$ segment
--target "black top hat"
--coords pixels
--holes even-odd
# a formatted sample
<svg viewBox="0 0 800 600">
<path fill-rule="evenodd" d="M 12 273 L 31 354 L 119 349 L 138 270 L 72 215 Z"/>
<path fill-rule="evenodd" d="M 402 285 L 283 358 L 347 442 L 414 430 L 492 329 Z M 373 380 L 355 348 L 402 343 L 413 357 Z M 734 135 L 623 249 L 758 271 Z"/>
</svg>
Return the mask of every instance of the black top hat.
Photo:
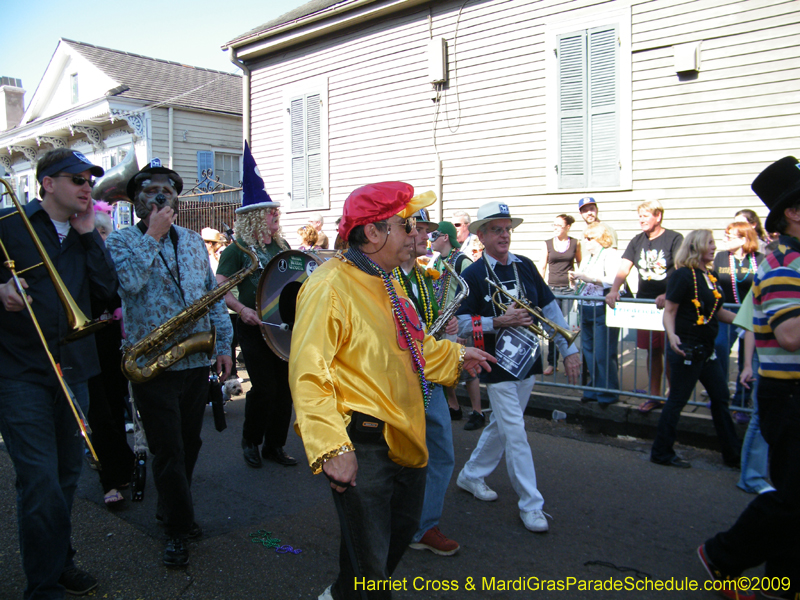
<svg viewBox="0 0 800 600">
<path fill-rule="evenodd" d="M 751 187 L 770 211 L 765 223 L 766 229 L 771 232 L 775 231 L 776 222 L 782 217 L 784 210 L 790 206 L 792 202 L 800 200 L 800 164 L 794 156 L 787 156 L 772 164 L 759 174 L 753 182 Z"/>
<path fill-rule="evenodd" d="M 183 188 L 183 182 L 181 176 L 175 171 L 164 166 L 159 158 L 155 158 L 128 181 L 127 188 L 128 197 L 133 201 L 135 200 L 134 196 L 136 191 L 137 178 L 148 175 L 163 174 L 167 175 L 174 181 L 176 193 L 180 194 Z"/>
</svg>

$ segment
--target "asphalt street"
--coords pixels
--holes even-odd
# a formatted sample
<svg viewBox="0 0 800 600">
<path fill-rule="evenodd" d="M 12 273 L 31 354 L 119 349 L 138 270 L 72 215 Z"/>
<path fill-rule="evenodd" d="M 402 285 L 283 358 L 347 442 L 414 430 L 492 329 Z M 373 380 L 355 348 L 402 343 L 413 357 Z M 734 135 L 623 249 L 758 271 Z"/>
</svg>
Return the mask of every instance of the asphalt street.
<svg viewBox="0 0 800 600">
<path fill-rule="evenodd" d="M 503 463 L 486 482 L 500 494 L 497 502 L 483 503 L 456 487 L 455 478 L 477 442 L 480 431 L 464 432 L 463 421 L 454 423 L 456 469 L 447 493 L 441 530 L 461 544 L 461 551 L 453 557 L 438 557 L 426 551 L 408 550 L 393 579 L 406 588 L 393 597 L 418 600 L 438 598 L 632 598 L 715 598 L 714 592 L 701 590 L 705 575 L 694 551 L 710 535 L 729 527 L 752 498 L 735 487 L 739 472 L 724 467 L 717 451 L 680 445 L 679 452 L 693 463 L 693 469 L 683 470 L 653 465 L 648 460 L 650 441 L 627 436 L 607 437 L 581 425 L 527 416 L 526 422 L 546 512 L 552 517 L 549 534 L 528 533 L 518 516 L 517 501 Z M 154 518 L 156 491 L 149 479 L 144 502 L 128 504 L 114 513 L 104 507 L 97 474 L 87 467 L 83 473 L 73 511 L 74 542 L 79 566 L 97 576 L 99 588 L 88 597 L 118 600 L 214 599 L 227 600 L 315 599 L 336 576 L 338 556 L 338 524 L 327 481 L 312 475 L 303 459 L 298 467 L 283 467 L 271 462 L 258 470 L 246 467 L 239 448 L 245 400 L 240 398 L 226 405 L 228 429 L 216 432 L 209 407 L 204 428 L 204 441 L 193 484 L 197 520 L 205 530 L 203 538 L 190 544 L 191 562 L 186 569 L 169 569 L 162 566 L 163 533 Z M 0 600 L 21 598 L 24 585 L 17 539 L 13 467 L 6 451 L 0 452 Z M 658 591 L 653 589 L 596 591 L 578 589 L 587 585 L 640 585 L 645 577 L 662 584 L 698 581 L 699 591 Z M 253 540 L 267 538 L 266 533 L 301 553 L 280 553 Z M 300 439 L 291 431 L 286 450 L 299 459 L 305 458 Z M 546 580 L 570 586 L 564 591 L 531 590 Z M 530 589 L 517 590 L 522 580 Z"/>
</svg>

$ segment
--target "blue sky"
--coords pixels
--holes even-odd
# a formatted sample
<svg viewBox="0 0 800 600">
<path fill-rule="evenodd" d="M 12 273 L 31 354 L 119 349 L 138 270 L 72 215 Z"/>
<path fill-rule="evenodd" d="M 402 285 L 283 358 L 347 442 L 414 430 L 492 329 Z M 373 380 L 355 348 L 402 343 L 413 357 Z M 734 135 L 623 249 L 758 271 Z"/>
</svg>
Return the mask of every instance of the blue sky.
<svg viewBox="0 0 800 600">
<path fill-rule="evenodd" d="M 238 0 L 230 4 L 205 0 L 177 0 L 161 3 L 120 3 L 107 0 L 78 0 L 70 4 L 53 0 L 34 0 L 30 2 L 13 0 L 4 3 L 0 13 L 3 25 L 0 37 L 0 75 L 22 79 L 27 106 L 50 60 L 61 37 L 136 54 L 229 72 L 239 72 L 230 61 L 229 53 L 220 51 L 220 46 L 234 38 L 303 4 L 307 0 Z"/>
</svg>

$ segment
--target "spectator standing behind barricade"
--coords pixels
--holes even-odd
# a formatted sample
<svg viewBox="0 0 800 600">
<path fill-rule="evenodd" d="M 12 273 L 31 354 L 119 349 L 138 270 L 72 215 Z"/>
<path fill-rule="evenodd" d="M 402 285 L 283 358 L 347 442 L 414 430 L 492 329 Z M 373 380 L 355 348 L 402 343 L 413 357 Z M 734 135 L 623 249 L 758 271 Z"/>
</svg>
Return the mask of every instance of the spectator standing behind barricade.
<svg viewBox="0 0 800 600">
<path fill-rule="evenodd" d="M 310 251 L 322 248 L 318 243 L 318 234 L 312 225 L 308 224 L 299 228 L 297 232 L 301 240 L 301 246 L 299 246 L 299 250 L 304 251 Z"/>
<path fill-rule="evenodd" d="M 751 288 L 758 266 L 765 256 L 757 251 L 759 246 L 755 230 L 749 224 L 733 222 L 727 226 L 723 240 L 727 248 L 717 253 L 714 259 L 713 268 L 719 279 L 720 286 L 723 290 L 725 303 L 740 304 Z M 729 376 L 729 363 L 731 348 L 739 337 L 737 333 L 742 329 L 720 322 L 719 331 L 715 344 L 715 351 L 727 380 Z M 732 407 L 746 407 L 750 400 L 750 392 L 738 382 L 737 373 L 737 384 L 732 403 Z M 740 423 L 746 423 L 749 416 L 743 412 L 734 412 L 734 419 Z M 741 341 L 739 345 L 738 373 L 741 372 L 743 361 L 743 346 Z"/>
<path fill-rule="evenodd" d="M 742 209 L 735 213 L 734 219 L 733 221 L 737 223 L 746 223 L 750 225 L 757 235 L 759 246 L 758 251 L 765 254 L 767 251 L 767 246 L 771 244 L 773 240 L 763 227 L 760 219 L 756 213 L 750 209 Z"/>
<path fill-rule="evenodd" d="M 27 583 L 23 598 L 63 598 L 65 590 L 81 596 L 98 586 L 95 577 L 75 567 L 71 535 L 71 509 L 83 462 L 84 444 L 77 424 L 20 293 L 3 255 L 0 265 L 0 332 L 0 434 L 15 470 L 16 503 L 20 556 Z M 105 174 L 102 168 L 89 162 L 81 153 L 67 149 L 55 149 L 44 154 L 37 163 L 36 172 L 40 198 L 21 206 L 45 252 L 51 257 L 68 291 L 84 314 L 90 314 L 90 296 L 111 299 L 118 285 L 112 262 L 95 227 L 91 195 L 94 179 Z M 19 279 L 49 347 L 78 406 L 85 412 L 89 409 L 88 379 L 100 372 L 95 342 L 90 335 L 63 345 L 58 342 L 69 332 L 65 311 L 54 290 L 54 284 L 44 267 L 26 269 L 43 261 L 19 214 L 13 208 L 0 211 L 0 238 L 18 270 L 27 269 Z"/>
<path fill-rule="evenodd" d="M 239 294 L 238 299 L 230 291 L 225 297 L 226 305 L 238 313 L 238 336 L 251 386 L 246 395 L 245 415 L 241 444 L 245 463 L 252 468 L 262 468 L 262 457 L 286 466 L 294 466 L 298 462 L 284 451 L 292 410 L 292 401 L 288 378 L 288 364 L 274 353 L 261 334 L 261 317 L 256 306 L 258 284 L 263 270 L 274 256 L 290 247 L 280 234 L 280 203 L 272 201 L 265 189 L 250 150 L 246 144 L 243 162 L 243 205 L 236 210 L 236 241 L 249 247 L 259 258 L 259 268 L 235 286 Z M 235 244 L 231 244 L 223 251 L 217 273 L 217 282 L 221 284 L 250 264 L 250 258 Z M 264 444 L 259 455 L 259 445 Z"/>
<path fill-rule="evenodd" d="M 601 222 L 599 215 L 599 208 L 594 198 L 590 197 L 584 197 L 579 200 L 578 206 L 580 214 L 587 226 L 592 224 Z M 611 226 L 606 223 L 603 223 L 612 238 L 612 248 L 618 248 L 618 237 L 616 232 Z"/>
<path fill-rule="evenodd" d="M 572 293 L 568 275 L 569 271 L 573 271 L 582 261 L 580 241 L 568 235 L 575 218 L 562 213 L 556 217 L 553 224 L 554 237 L 545 241 L 545 257 L 543 263 L 542 276 L 547 282 L 553 293 L 564 295 Z M 555 343 L 550 342 L 548 352 L 548 365 L 543 374 L 547 376 L 552 374 L 557 369 L 558 353 Z M 566 316 L 571 304 L 569 300 L 558 299 L 562 312 Z"/>
<path fill-rule="evenodd" d="M 471 292 L 458 311 L 459 334 L 463 337 L 471 335 L 476 346 L 485 344 L 486 350 L 498 359 L 497 368 L 481 375 L 481 381 L 485 382 L 492 410 L 490 422 L 483 430 L 476 447 L 457 478 L 457 485 L 483 502 L 497 500 L 497 494 L 485 482 L 485 478 L 495 471 L 503 455 L 513 488 L 519 497 L 518 505 L 520 518 L 527 529 L 534 532 L 546 532 L 550 528 L 543 510 L 544 500 L 538 489 L 534 463 L 525 427 L 524 411 L 528 404 L 537 373 L 541 373 L 541 356 L 532 356 L 537 339 L 527 328 L 533 323 L 530 313 L 522 307 L 515 307 L 508 298 L 498 292 L 499 302 L 510 305 L 504 312 L 491 301 L 495 288 L 488 283 L 488 279 L 517 299 L 541 309 L 546 318 L 564 328 L 569 328 L 559 305 L 530 259 L 512 254 L 510 248 L 512 230 L 523 222 L 521 218 L 512 218 L 508 205 L 493 200 L 478 209 L 478 220 L 470 225 L 470 230 L 478 234 L 485 248 L 482 258 L 466 269 L 463 273 Z M 570 383 L 574 385 L 579 381 L 581 360 L 575 345 L 569 345 L 560 334 L 555 337 L 561 347 L 565 369 Z"/>
<path fill-rule="evenodd" d="M 638 287 L 637 298 L 654 299 L 657 308 L 662 309 L 665 305 L 665 295 L 668 277 L 674 270 L 674 257 L 683 240 L 681 233 L 663 228 L 664 208 L 658 200 L 651 200 L 638 205 L 637 212 L 642 232 L 632 239 L 623 254 L 620 268 L 613 285 L 606 297 L 606 303 L 613 309 L 620 298 L 620 290 L 634 265 L 638 271 Z M 637 334 L 637 348 L 648 350 L 649 388 L 650 396 L 661 396 L 661 383 L 664 366 L 663 358 L 665 336 L 663 332 L 639 330 Z M 650 399 L 639 405 L 639 412 L 646 413 L 663 405 L 663 401 Z M 667 378 L 669 381 L 669 363 L 667 363 Z"/>
<path fill-rule="evenodd" d="M 205 243 L 209 258 L 209 262 L 213 273 L 216 273 L 219 260 L 218 256 L 220 251 L 224 245 L 223 243 L 224 239 L 216 229 L 206 227 L 201 230 L 201 236 Z"/>
<path fill-rule="evenodd" d="M 311 244 L 312 247 L 315 243 L 320 249 L 328 249 L 329 245 L 329 241 L 327 235 L 322 230 L 324 219 L 319 213 L 312 213 L 309 217 L 308 223 L 317 233 L 317 237 L 315 242 Z"/>
<path fill-rule="evenodd" d="M 603 299 L 581 300 L 581 348 L 586 366 L 589 373 L 588 387 L 595 388 L 619 389 L 618 364 L 618 350 L 619 328 L 607 328 L 605 305 Z M 583 242 L 584 258 L 578 271 L 572 271 L 568 274 L 578 296 L 604 296 L 611 287 L 620 268 L 621 255 L 617 249 L 613 247 L 613 239 L 607 226 L 596 221 L 585 229 Z M 611 404 L 618 401 L 618 394 L 586 390 L 581 399 L 583 403 L 594 401 L 598 402 L 601 408 L 607 408 Z"/>
<path fill-rule="evenodd" d="M 735 468 L 739 466 L 741 448 L 728 407 L 729 393 L 726 377 L 714 353 L 714 343 L 718 330 L 718 321 L 731 323 L 736 314 L 723 308 L 723 295 L 714 273 L 708 269 L 714 258 L 716 247 L 711 230 L 696 230 L 689 233 L 675 256 L 676 269 L 667 280 L 666 304 L 663 319 L 665 331 L 668 338 L 667 359 L 671 367 L 672 376 L 669 395 L 659 420 L 657 432 L 651 451 L 651 463 L 689 469 L 691 464 L 677 455 L 673 450 L 681 410 L 687 403 L 698 381 L 705 387 L 709 394 L 711 413 L 725 464 Z"/>
<path fill-rule="evenodd" d="M 436 265 L 441 273 L 440 279 L 433 282 L 437 301 L 440 307 L 444 308 L 450 305 L 459 291 L 459 286 L 455 278 L 440 264 L 445 261 L 452 266 L 457 273 L 461 274 L 473 261 L 467 256 L 460 252 L 460 243 L 457 238 L 457 231 L 453 224 L 449 222 L 443 221 L 438 224 L 438 229 L 430 234 L 431 247 L 433 251 L 440 253 L 440 258 Z M 472 411 L 464 428 L 466 430 L 477 430 L 485 424 L 485 418 L 482 411 L 479 380 L 467 373 L 462 372 L 462 379 L 466 378 L 466 387 L 471 403 Z M 456 398 L 456 386 L 445 388 L 445 392 L 448 402 L 451 420 L 460 420 L 463 416 L 462 410 Z M 455 337 L 449 340 L 456 341 Z"/>
<path fill-rule="evenodd" d="M 758 380 L 754 375 L 759 369 L 759 360 L 755 348 L 755 336 L 753 332 L 753 318 L 754 310 L 752 289 L 743 300 L 741 307 L 734 320 L 733 324 L 747 330 L 742 340 L 743 367 L 739 379 L 743 386 L 752 388 L 753 413 L 749 423 L 742 445 L 740 464 L 741 474 L 736 486 L 748 493 L 759 494 L 775 490 L 767 480 L 768 474 L 768 446 L 760 430 L 760 422 L 758 414 L 758 402 L 757 398 Z"/>
<path fill-rule="evenodd" d="M 698 548 L 698 554 L 711 579 L 719 581 L 737 578 L 746 570 L 764 563 L 764 573 L 771 581 L 785 583 L 779 587 L 773 582 L 767 598 L 796 599 L 800 593 L 800 527 L 800 351 L 800 211 L 800 163 L 790 155 L 770 165 L 753 181 L 752 189 L 770 209 L 765 229 L 781 233 L 778 246 L 759 266 L 753 287 L 754 313 L 753 321 L 759 358 L 758 408 L 761 430 L 770 452 L 770 476 L 776 491 L 757 495 L 729 530 L 719 533 Z M 733 589 L 726 597 L 754 600 L 755 595 Z"/>
<path fill-rule="evenodd" d="M 479 243 L 478 236 L 470 232 L 469 227 L 471 220 L 470 215 L 465 211 L 456 211 L 453 216 L 454 224 L 457 231 L 457 239 L 461 246 L 461 252 L 470 258 L 473 262 L 479 259 L 483 249 L 481 244 Z"/>
</svg>

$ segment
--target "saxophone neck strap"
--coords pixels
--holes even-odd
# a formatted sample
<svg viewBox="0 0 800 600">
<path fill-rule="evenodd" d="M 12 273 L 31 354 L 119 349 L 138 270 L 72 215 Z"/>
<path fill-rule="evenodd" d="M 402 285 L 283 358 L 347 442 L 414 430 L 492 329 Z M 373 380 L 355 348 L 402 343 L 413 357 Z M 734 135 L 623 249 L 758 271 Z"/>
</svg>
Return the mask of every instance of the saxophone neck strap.
<svg viewBox="0 0 800 600">
<path fill-rule="evenodd" d="M 180 266 L 178 258 L 178 234 L 176 228 L 170 225 L 169 236 L 173 246 L 175 254 L 175 265 L 176 273 L 173 272 L 160 249 L 159 254 L 166 269 L 170 276 L 173 280 L 177 287 L 181 296 L 184 305 L 187 305 L 183 289 L 180 283 Z M 147 227 L 141 219 L 136 225 L 143 235 L 146 234 Z"/>
</svg>

